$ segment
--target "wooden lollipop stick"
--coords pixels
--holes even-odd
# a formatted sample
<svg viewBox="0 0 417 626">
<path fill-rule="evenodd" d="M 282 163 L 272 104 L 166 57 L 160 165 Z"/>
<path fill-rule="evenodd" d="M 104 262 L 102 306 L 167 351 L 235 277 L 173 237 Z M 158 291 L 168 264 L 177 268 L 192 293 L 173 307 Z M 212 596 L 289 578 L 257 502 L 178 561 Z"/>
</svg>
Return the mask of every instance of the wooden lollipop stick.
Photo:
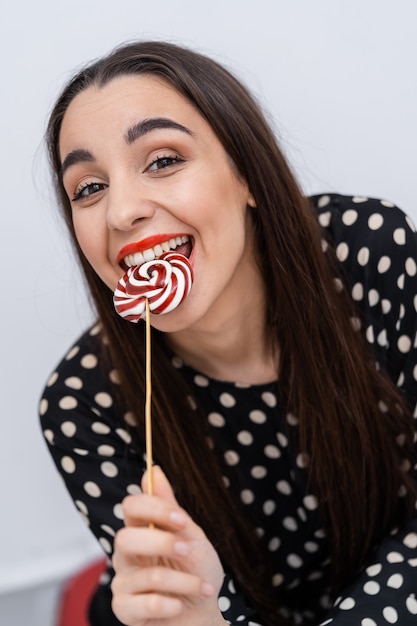
<svg viewBox="0 0 417 626">
<path fill-rule="evenodd" d="M 153 476 L 152 467 L 153 463 L 152 440 L 151 398 L 152 394 L 151 373 L 151 337 L 150 314 L 149 301 L 145 297 L 146 325 L 146 386 L 145 409 L 145 436 L 147 479 L 148 491 L 149 495 L 153 495 Z"/>
</svg>

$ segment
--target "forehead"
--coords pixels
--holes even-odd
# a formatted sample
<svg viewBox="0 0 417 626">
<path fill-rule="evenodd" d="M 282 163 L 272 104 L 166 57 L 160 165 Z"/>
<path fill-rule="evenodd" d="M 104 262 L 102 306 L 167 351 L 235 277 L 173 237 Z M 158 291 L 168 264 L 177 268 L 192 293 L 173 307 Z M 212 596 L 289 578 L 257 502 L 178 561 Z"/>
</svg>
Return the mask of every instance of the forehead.
<svg viewBox="0 0 417 626">
<path fill-rule="evenodd" d="M 103 86 L 92 85 L 75 96 L 69 105 L 64 115 L 61 127 L 60 138 L 60 143 L 76 137 L 96 127 L 110 126 L 114 132 L 124 132 L 126 127 L 142 119 L 153 117 L 163 117 L 172 118 L 180 122 L 193 120 L 196 125 L 208 125 L 193 105 L 171 85 L 158 77 L 147 75 L 127 75 L 114 78 Z"/>
</svg>

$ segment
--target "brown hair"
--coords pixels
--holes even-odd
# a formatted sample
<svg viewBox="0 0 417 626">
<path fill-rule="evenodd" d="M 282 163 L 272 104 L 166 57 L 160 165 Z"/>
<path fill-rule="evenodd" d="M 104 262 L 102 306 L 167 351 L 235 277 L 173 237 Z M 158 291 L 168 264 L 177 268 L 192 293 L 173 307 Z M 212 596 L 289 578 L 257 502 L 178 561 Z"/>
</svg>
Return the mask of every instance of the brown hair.
<svg viewBox="0 0 417 626">
<path fill-rule="evenodd" d="M 92 85 L 102 86 L 119 75 L 148 74 L 159 76 L 187 98 L 207 120 L 250 189 L 257 205 L 253 215 L 259 263 L 268 293 L 267 322 L 271 336 L 280 349 L 280 385 L 286 409 L 298 417 L 297 445 L 309 458 L 308 470 L 309 486 L 318 497 L 331 551 L 334 593 L 351 580 L 375 543 L 395 524 L 403 522 L 414 507 L 415 493 L 411 478 L 399 467 L 404 458 L 411 459 L 413 438 L 412 421 L 396 387 L 376 368 L 362 336 L 352 328 L 353 305 L 346 289 L 339 292 L 334 288 L 335 263 L 331 250 L 323 254 L 319 224 L 309 203 L 303 196 L 254 97 L 225 69 L 209 58 L 175 45 L 161 42 L 140 42 L 125 45 L 79 72 L 63 91 L 51 114 L 46 137 L 60 203 L 109 345 L 113 363 L 119 371 L 124 402 L 135 410 L 139 428 L 143 433 L 143 335 L 136 326 L 127 323 L 114 312 L 111 294 L 86 261 L 78 245 L 72 225 L 71 208 L 60 177 L 59 137 L 62 120 L 68 105 L 77 94 Z M 207 446 L 204 427 L 187 400 L 189 393 L 180 375 L 171 367 L 162 335 L 154 331 L 153 408 L 156 458 L 161 460 L 179 498 L 207 534 L 249 598 L 270 626 L 286 623 L 278 613 L 266 563 L 268 557 L 259 550 L 254 533 L 224 486 L 216 460 Z M 402 432 L 407 442 L 400 448 L 395 439 Z M 381 400 L 388 409 L 382 413 L 377 405 Z M 180 459 L 186 459 L 186 467 L 179 468 Z"/>
</svg>

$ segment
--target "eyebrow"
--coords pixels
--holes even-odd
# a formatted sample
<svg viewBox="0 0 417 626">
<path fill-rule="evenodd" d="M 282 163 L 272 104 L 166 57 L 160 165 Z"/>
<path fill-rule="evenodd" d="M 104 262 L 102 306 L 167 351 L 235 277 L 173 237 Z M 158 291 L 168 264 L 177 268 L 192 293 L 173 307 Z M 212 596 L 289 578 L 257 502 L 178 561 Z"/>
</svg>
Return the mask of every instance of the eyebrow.
<svg viewBox="0 0 417 626">
<path fill-rule="evenodd" d="M 88 150 L 82 149 L 75 149 L 67 155 L 62 163 L 60 171 L 61 180 L 62 179 L 66 170 L 71 166 L 78 163 L 83 162 L 94 162 L 95 160 L 94 156 Z"/>
<path fill-rule="evenodd" d="M 188 128 L 168 118 L 149 118 L 141 121 L 129 128 L 125 136 L 126 143 L 130 145 L 139 138 L 154 130 L 165 129 L 169 129 L 178 130 L 191 136 L 194 134 Z"/>
</svg>

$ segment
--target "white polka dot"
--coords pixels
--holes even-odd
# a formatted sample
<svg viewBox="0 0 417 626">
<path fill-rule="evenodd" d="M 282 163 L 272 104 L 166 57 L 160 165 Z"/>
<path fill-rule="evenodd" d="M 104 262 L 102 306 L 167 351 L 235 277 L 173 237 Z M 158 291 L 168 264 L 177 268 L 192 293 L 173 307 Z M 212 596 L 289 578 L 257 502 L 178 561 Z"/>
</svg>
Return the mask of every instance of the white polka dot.
<svg viewBox="0 0 417 626">
<path fill-rule="evenodd" d="M 370 306 L 375 306 L 379 301 L 379 294 L 377 290 L 375 289 L 370 289 L 368 293 L 368 301 Z"/>
<path fill-rule="evenodd" d="M 378 272 L 382 274 L 388 271 L 391 265 L 391 259 L 387 256 L 385 255 L 380 258 L 377 267 Z"/>
<path fill-rule="evenodd" d="M 404 228 L 398 228 L 394 230 L 393 235 L 394 242 L 398 245 L 404 245 L 406 241 L 406 233 Z"/>
<path fill-rule="evenodd" d="M 263 478 L 267 475 L 267 471 L 265 467 L 261 466 L 257 465 L 259 466 L 254 466 L 251 470 L 251 474 L 254 478 L 258 479 L 262 479 Z"/>
<path fill-rule="evenodd" d="M 242 490 L 240 496 L 241 499 L 244 504 L 250 504 L 255 500 L 254 495 L 252 491 L 248 489 L 244 489 L 246 490 Z"/>
<path fill-rule="evenodd" d="M 110 433 L 110 429 L 111 430 L 109 426 L 101 422 L 94 422 L 91 427 L 92 431 L 96 433 L 96 434 L 100 434 L 104 435 Z"/>
<path fill-rule="evenodd" d="M 225 392 L 220 395 L 219 399 L 221 404 L 226 407 L 228 408 L 233 407 L 236 403 L 236 401 L 234 397 L 230 394 L 226 392 Z"/>
<path fill-rule="evenodd" d="M 257 424 L 261 424 L 265 423 L 267 419 L 266 414 L 262 411 L 258 410 L 254 410 L 249 413 L 249 417 L 252 422 Z"/>
<path fill-rule="evenodd" d="M 276 406 L 277 404 L 277 399 L 275 394 L 271 392 L 263 392 L 261 396 L 262 399 L 264 403 L 268 406 L 272 408 Z"/>
<path fill-rule="evenodd" d="M 388 623 L 393 624 L 397 623 L 398 619 L 398 614 L 394 607 L 385 607 L 383 610 L 383 615 L 385 619 Z"/>
<path fill-rule="evenodd" d="M 364 592 L 369 595 L 376 595 L 379 593 L 380 589 L 380 584 L 375 581 L 367 581 L 363 587 Z"/>
<path fill-rule="evenodd" d="M 79 346 L 74 346 L 67 354 L 65 358 L 65 360 L 71 360 L 79 351 Z"/>
<path fill-rule="evenodd" d="M 296 462 L 297 466 L 303 469 L 307 467 L 309 463 L 309 458 L 307 454 L 305 453 L 299 453 L 296 458 Z"/>
<path fill-rule="evenodd" d="M 355 223 L 358 217 L 358 212 L 355 210 L 351 209 L 345 211 L 342 216 L 342 220 L 345 225 L 349 226 Z"/>
<path fill-rule="evenodd" d="M 366 572 L 370 577 L 376 576 L 380 573 L 382 569 L 382 565 L 379 563 L 369 566 L 366 570 Z"/>
<path fill-rule="evenodd" d="M 119 384 L 121 383 L 120 376 L 119 372 L 115 369 L 114 368 L 111 372 L 110 370 L 109 377 L 110 381 L 115 384 Z"/>
<path fill-rule="evenodd" d="M 281 452 L 280 451 L 276 446 L 272 445 L 267 445 L 264 449 L 264 453 L 266 457 L 273 459 L 279 458 L 281 456 Z"/>
<path fill-rule="evenodd" d="M 43 433 L 45 438 L 48 442 L 49 444 L 53 445 L 54 443 L 54 437 L 55 437 L 54 433 L 51 429 L 47 429 L 43 431 Z M 417 366 L 416 367 L 417 369 Z"/>
<path fill-rule="evenodd" d="M 208 415 L 208 420 L 211 425 L 215 427 L 223 427 L 226 423 L 225 419 L 221 414 L 216 412 L 213 412 Z"/>
<path fill-rule="evenodd" d="M 113 400 L 109 393 L 104 392 L 100 392 L 95 395 L 94 399 L 98 405 L 104 408 L 108 408 L 113 405 Z"/>
<path fill-rule="evenodd" d="M 125 443 L 130 444 L 132 441 L 132 435 L 126 430 L 121 428 L 117 428 L 115 432 Z"/>
<path fill-rule="evenodd" d="M 374 330 L 372 325 L 371 325 L 366 329 L 366 333 L 365 333 L 367 341 L 371 344 L 373 344 L 375 340 L 374 334 Z"/>
<path fill-rule="evenodd" d="M 112 548 L 111 544 L 107 538 L 101 537 L 98 540 L 100 544 L 104 550 L 107 554 L 111 554 L 112 552 Z"/>
<path fill-rule="evenodd" d="M 340 603 L 339 608 L 343 610 L 350 610 L 355 607 L 355 602 L 353 598 L 349 597 L 347 597 Z"/>
<path fill-rule="evenodd" d="M 307 510 L 311 510 L 312 511 L 317 509 L 318 507 L 318 501 L 316 496 L 312 495 L 308 495 L 304 497 L 303 502 L 304 505 Z"/>
<path fill-rule="evenodd" d="M 365 619 L 361 620 L 361 626 L 378 626 L 376 622 L 372 619 L 368 618 L 363 618 Z"/>
<path fill-rule="evenodd" d="M 253 435 L 248 431 L 240 431 L 237 436 L 237 440 L 243 445 L 251 445 L 253 442 Z"/>
<path fill-rule="evenodd" d="M 88 516 L 88 509 L 84 502 L 77 500 L 76 499 L 75 504 L 78 510 L 86 516 Z"/>
<path fill-rule="evenodd" d="M 318 551 L 319 547 L 317 543 L 312 541 L 307 541 L 304 545 L 305 550 L 309 553 L 314 553 Z"/>
<path fill-rule="evenodd" d="M 403 353 L 407 353 L 410 351 L 412 343 L 410 338 L 406 335 L 402 335 L 398 340 L 397 344 L 399 351 Z"/>
<path fill-rule="evenodd" d="M 307 516 L 305 511 L 304 508 L 300 507 L 297 508 L 297 513 L 300 519 L 305 522 L 307 520 Z"/>
<path fill-rule="evenodd" d="M 75 397 L 71 396 L 65 396 L 60 399 L 59 403 L 59 407 L 64 410 L 71 410 L 77 407 L 78 403 L 77 399 Z"/>
<path fill-rule="evenodd" d="M 293 568 L 298 568 L 302 567 L 303 563 L 303 561 L 299 555 L 292 553 L 290 553 L 286 559 L 288 564 Z"/>
<path fill-rule="evenodd" d="M 406 601 L 406 606 L 408 611 L 413 615 L 417 615 L 417 601 L 414 595 L 413 596 L 409 596 Z"/>
<path fill-rule="evenodd" d="M 232 450 L 229 450 L 224 453 L 224 456 L 226 463 L 230 466 L 238 465 L 240 458 L 237 452 Z"/>
<path fill-rule="evenodd" d="M 343 283 L 339 278 L 335 278 L 333 282 L 334 282 L 335 289 L 337 293 L 341 293 L 342 292 L 344 287 Z"/>
<path fill-rule="evenodd" d="M 76 465 L 74 461 L 71 457 L 67 456 L 63 456 L 61 460 L 61 466 L 63 470 L 67 473 L 71 474 L 75 472 L 76 470 Z"/>
<path fill-rule="evenodd" d="M 363 286 L 361 283 L 357 283 L 353 286 L 352 291 L 352 297 L 355 301 L 359 301 L 363 299 L 364 291 Z"/>
<path fill-rule="evenodd" d="M 368 222 L 368 227 L 372 230 L 376 230 L 380 228 L 383 224 L 384 220 L 382 215 L 378 213 L 374 213 L 369 217 Z"/>
<path fill-rule="evenodd" d="M 278 550 L 281 544 L 281 540 L 277 537 L 274 537 L 269 541 L 268 546 L 268 550 L 271 552 Z"/>
<path fill-rule="evenodd" d="M 349 319 L 352 327 L 356 332 L 360 331 L 362 324 L 361 325 L 361 320 L 357 317 L 353 317 Z"/>
<path fill-rule="evenodd" d="M 286 447 L 288 444 L 288 440 L 286 436 L 283 433 L 279 432 L 276 435 L 277 440 L 281 447 Z"/>
<path fill-rule="evenodd" d="M 292 488 L 289 482 L 288 482 L 284 480 L 280 480 L 277 484 L 276 487 L 279 492 L 285 495 L 288 495 L 292 493 Z"/>
<path fill-rule="evenodd" d="M 53 386 L 59 377 L 58 372 L 55 371 L 50 377 L 47 382 L 46 386 L 49 387 Z"/>
<path fill-rule="evenodd" d="M 398 589 L 403 585 L 404 580 L 402 575 L 398 573 L 397 574 L 393 574 L 388 580 L 387 582 L 387 586 L 391 588 Z"/>
<path fill-rule="evenodd" d="M 405 546 L 411 549 L 416 549 L 417 547 L 417 533 L 413 532 L 411 532 L 404 538 L 403 543 Z"/>
<path fill-rule="evenodd" d="M 92 369 L 96 367 L 98 362 L 98 360 L 96 356 L 92 354 L 88 354 L 83 357 L 80 362 L 81 362 L 82 367 L 86 369 Z"/>
<path fill-rule="evenodd" d="M 298 418 L 294 415 L 291 413 L 287 413 L 286 418 L 287 423 L 291 426 L 297 426 L 298 424 Z"/>
<path fill-rule="evenodd" d="M 409 216 L 405 216 L 405 219 L 408 225 L 412 232 L 416 232 L 416 230 L 415 226 L 413 222 Z"/>
<path fill-rule="evenodd" d="M 65 436 L 69 437 L 73 437 L 75 435 L 76 431 L 76 426 L 73 422 L 69 421 L 66 421 L 61 424 L 61 430 Z"/>
<path fill-rule="evenodd" d="M 288 530 L 293 532 L 298 530 L 298 525 L 296 520 L 292 517 L 288 516 L 283 519 L 282 523 L 284 527 Z"/>
<path fill-rule="evenodd" d="M 117 466 L 113 463 L 108 461 L 101 463 L 101 470 L 104 475 L 111 478 L 117 476 L 118 474 L 118 470 Z"/>
<path fill-rule="evenodd" d="M 378 334 L 377 339 L 378 346 L 379 345 L 383 347 L 387 347 L 388 345 L 387 333 L 386 329 L 384 329 Z"/>
<path fill-rule="evenodd" d="M 359 265 L 364 266 L 368 264 L 370 253 L 369 249 L 366 247 L 364 247 L 359 250 L 357 257 L 357 260 L 359 264 Z"/>
<path fill-rule="evenodd" d="M 276 509 L 276 503 L 272 500 L 269 500 L 265 501 L 262 508 L 265 515 L 272 515 Z"/>
<path fill-rule="evenodd" d="M 405 265 L 406 273 L 410 276 L 414 276 L 417 272 L 417 266 L 415 261 L 413 258 L 409 257 L 406 261 Z"/>
<path fill-rule="evenodd" d="M 276 587 L 280 586 L 284 581 L 284 578 L 282 574 L 278 573 L 273 576 L 272 581 L 273 586 Z"/>
<path fill-rule="evenodd" d="M 405 561 L 403 555 L 398 552 L 393 551 L 393 552 L 388 553 L 386 558 L 389 563 L 397 563 Z"/>
<path fill-rule="evenodd" d="M 123 513 L 123 509 L 121 504 L 119 503 L 113 507 L 113 513 L 116 518 L 122 520 L 124 519 Z"/>
<path fill-rule="evenodd" d="M 137 426 L 135 416 L 133 412 L 126 412 L 123 417 L 125 422 L 129 425 L 132 426 Z"/>
<path fill-rule="evenodd" d="M 107 445 L 102 445 L 97 448 L 98 455 L 108 457 L 114 456 L 115 452 L 115 448 L 113 446 Z"/>
<path fill-rule="evenodd" d="M 390 301 L 386 299 L 383 299 L 381 300 L 382 310 L 384 314 L 388 314 L 390 311 L 392 306 Z"/>
<path fill-rule="evenodd" d="M 209 382 L 208 378 L 202 375 L 197 375 L 194 377 L 194 381 L 197 386 L 202 387 L 207 387 L 209 386 Z"/>
<path fill-rule="evenodd" d="M 95 482 L 91 481 L 87 481 L 84 485 L 84 490 L 85 488 L 86 493 L 92 497 L 97 498 L 101 496 L 101 490 L 100 488 Z"/>
<path fill-rule="evenodd" d="M 64 381 L 66 386 L 75 389 L 79 390 L 83 387 L 83 383 L 81 379 L 78 377 L 74 376 L 68 378 Z"/>
<path fill-rule="evenodd" d="M 363 203 L 368 201 L 368 198 L 363 196 L 355 196 L 352 198 L 352 202 L 357 203 Z"/>
<path fill-rule="evenodd" d="M 218 602 L 219 610 L 222 612 L 226 611 L 230 608 L 231 604 L 230 599 L 225 596 L 221 596 L 218 598 Z"/>
<path fill-rule="evenodd" d="M 341 242 L 336 248 L 336 254 L 339 260 L 339 261 L 344 262 L 348 257 L 349 253 L 349 249 L 348 245 L 344 242 Z"/>
<path fill-rule="evenodd" d="M 331 198 L 330 196 L 326 194 L 327 195 L 322 195 L 318 200 L 317 205 L 319 208 L 323 208 L 329 204 L 331 200 Z M 326 213 L 322 215 L 329 215 L 330 217 L 330 213 Z"/>
<path fill-rule="evenodd" d="M 126 491 L 128 494 L 133 495 L 139 494 L 143 492 L 142 491 L 141 487 L 137 484 L 131 484 L 127 486 Z"/>
</svg>

